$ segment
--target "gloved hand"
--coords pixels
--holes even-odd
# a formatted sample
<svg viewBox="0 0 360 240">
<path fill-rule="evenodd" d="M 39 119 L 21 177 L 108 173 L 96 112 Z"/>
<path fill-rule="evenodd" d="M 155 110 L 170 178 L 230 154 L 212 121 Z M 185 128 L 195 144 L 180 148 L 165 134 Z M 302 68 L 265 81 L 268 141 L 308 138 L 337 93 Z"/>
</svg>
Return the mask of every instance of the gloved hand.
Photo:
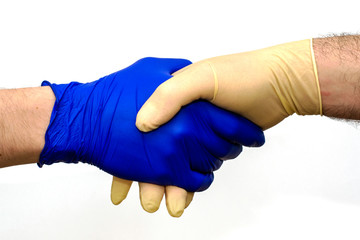
<svg viewBox="0 0 360 240">
<path fill-rule="evenodd" d="M 155 129 L 173 117 L 181 107 L 197 99 L 209 100 L 216 105 L 239 114 L 254 122 L 264 130 L 274 126 L 288 116 L 294 113 L 301 115 L 322 114 L 322 109 L 320 89 L 311 40 L 303 40 L 254 51 L 207 59 L 188 66 L 175 73 L 174 77 L 160 85 L 139 111 L 136 124 L 139 129 L 146 132 Z"/>
<path fill-rule="evenodd" d="M 262 131 L 248 120 L 204 102 L 200 101 L 185 107 L 172 121 L 152 133 L 143 133 L 137 130 L 135 126 L 136 114 L 145 101 L 160 84 L 171 77 L 171 73 L 189 64 L 188 60 L 145 58 L 127 68 L 90 83 L 51 84 L 46 81 L 42 85 L 49 85 L 54 92 L 56 99 L 50 122 L 45 138 L 45 146 L 40 156 L 39 166 L 56 162 L 76 163 L 80 161 L 94 165 L 115 176 L 131 180 L 164 185 L 178 186 L 191 192 L 205 190 L 211 183 L 213 179 L 213 171 L 221 166 L 222 160 L 235 157 L 242 151 L 242 145 L 249 146 L 261 146 L 264 142 L 264 137 Z"/>
</svg>

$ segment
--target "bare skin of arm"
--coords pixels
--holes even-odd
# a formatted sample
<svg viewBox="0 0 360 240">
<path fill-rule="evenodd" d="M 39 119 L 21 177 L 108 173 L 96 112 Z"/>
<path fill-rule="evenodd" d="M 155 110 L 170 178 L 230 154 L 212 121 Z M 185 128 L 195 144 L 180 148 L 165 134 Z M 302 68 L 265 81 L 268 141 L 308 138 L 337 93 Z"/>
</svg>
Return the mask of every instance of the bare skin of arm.
<svg viewBox="0 0 360 240">
<path fill-rule="evenodd" d="M 16 165 L 32 163 L 37 163 L 41 152 L 45 143 L 45 133 L 50 120 L 52 109 L 55 101 L 55 97 L 50 87 L 38 87 L 36 88 L 12 89 L 0 90 L 0 134 L 1 138 L 0 147 L 0 167 L 6 167 Z"/>
<path fill-rule="evenodd" d="M 321 92 L 323 110 L 324 116 L 346 119 L 360 120 L 360 35 L 347 35 L 341 36 L 322 38 L 317 38 L 313 40 L 313 47 L 316 61 Z"/>
</svg>

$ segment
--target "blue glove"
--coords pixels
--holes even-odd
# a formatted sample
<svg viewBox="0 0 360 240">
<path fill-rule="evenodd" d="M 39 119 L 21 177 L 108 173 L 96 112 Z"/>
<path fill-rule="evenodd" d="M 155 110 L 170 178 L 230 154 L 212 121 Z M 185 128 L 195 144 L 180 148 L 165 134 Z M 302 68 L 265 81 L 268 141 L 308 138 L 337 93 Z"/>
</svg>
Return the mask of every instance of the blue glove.
<svg viewBox="0 0 360 240">
<path fill-rule="evenodd" d="M 213 179 L 213 172 L 221 166 L 223 160 L 237 157 L 242 150 L 242 145 L 249 146 L 261 146 L 264 142 L 264 135 L 260 128 L 243 118 L 214 106 L 207 102 L 197 101 L 185 107 L 169 122 L 155 131 L 147 133 L 140 132 L 135 125 L 136 116 L 138 111 L 147 99 L 160 84 L 170 78 L 172 73 L 190 64 L 189 60 L 173 59 L 143 58 L 129 67 L 90 83 L 73 83 L 56 85 L 45 81 L 41 85 L 51 87 L 56 97 L 55 103 L 45 138 L 45 146 L 40 156 L 39 166 L 59 162 L 74 163 L 81 162 L 91 164 L 117 177 L 135 181 L 152 183 L 160 185 L 172 185 L 180 187 L 190 192 L 201 191 L 209 187 Z"/>
</svg>

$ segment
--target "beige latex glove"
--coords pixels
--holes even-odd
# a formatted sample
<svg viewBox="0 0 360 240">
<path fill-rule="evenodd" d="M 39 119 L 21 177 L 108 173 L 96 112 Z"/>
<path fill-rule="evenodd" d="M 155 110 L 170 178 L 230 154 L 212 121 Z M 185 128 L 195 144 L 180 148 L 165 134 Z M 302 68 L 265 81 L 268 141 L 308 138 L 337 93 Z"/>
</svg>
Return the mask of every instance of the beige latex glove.
<svg viewBox="0 0 360 240">
<path fill-rule="evenodd" d="M 322 108 L 320 90 L 316 67 L 311 40 L 303 40 L 254 51 L 211 58 L 192 64 L 177 72 L 174 77 L 160 85 L 138 112 L 136 124 L 139 130 L 146 132 L 155 129 L 169 120 L 179 111 L 181 107 L 197 99 L 205 99 L 220 107 L 237 113 L 247 118 L 265 130 L 275 125 L 294 112 L 300 115 L 322 114 Z"/>
<path fill-rule="evenodd" d="M 140 201 L 142 206 L 145 211 L 152 213 L 157 211 L 163 198 L 164 192 L 166 197 L 166 204 L 169 214 L 174 217 L 180 217 L 183 213 L 185 208 L 187 208 L 193 199 L 194 193 L 188 193 L 183 189 L 173 186 L 166 186 L 166 187 L 153 184 L 145 183 L 139 183 L 139 187 Z M 132 182 L 124 179 L 113 177 L 113 180 L 111 190 L 111 201 L 116 205 L 120 204 L 126 197 L 130 189 Z"/>
<path fill-rule="evenodd" d="M 300 115 L 322 114 L 322 108 L 319 84 L 311 40 L 302 40 L 304 41 L 293 42 L 255 51 L 211 58 L 190 65 L 175 73 L 174 77 L 160 85 L 139 111 L 136 124 L 141 131 L 152 131 L 169 120 L 179 111 L 181 107 L 197 99 L 206 99 L 218 106 L 242 115 L 257 124 L 265 130 L 275 125 L 294 112 Z M 180 216 L 185 206 L 191 202 L 193 194 L 187 194 L 183 189 L 166 187 L 167 206 L 170 214 L 174 216 Z M 142 205 L 145 210 L 151 212 L 156 211 L 164 193 L 164 187 L 141 183 L 140 188 L 140 196 Z M 115 204 L 120 202 L 125 198 L 131 183 L 114 178 L 112 193 L 112 200 Z"/>
</svg>

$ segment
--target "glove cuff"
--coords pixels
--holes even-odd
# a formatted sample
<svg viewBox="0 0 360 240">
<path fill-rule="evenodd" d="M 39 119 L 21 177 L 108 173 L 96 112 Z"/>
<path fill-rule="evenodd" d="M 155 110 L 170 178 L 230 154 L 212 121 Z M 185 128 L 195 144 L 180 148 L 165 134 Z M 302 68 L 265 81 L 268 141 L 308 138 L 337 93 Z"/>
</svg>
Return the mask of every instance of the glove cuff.
<svg viewBox="0 0 360 240">
<path fill-rule="evenodd" d="M 80 133 L 72 131 L 71 125 L 72 127 L 77 119 L 69 117 L 75 114 L 69 114 L 82 106 L 76 106 L 76 104 L 73 100 L 73 96 L 76 95 L 75 90 L 80 83 L 74 82 L 67 84 L 53 84 L 45 80 L 40 86 L 50 86 L 56 97 L 55 103 L 52 112 L 49 125 L 45 134 L 45 144 L 39 159 L 38 166 L 41 167 L 45 164 L 48 165 L 59 162 L 76 163 L 82 160 L 79 156 L 80 149 L 71 149 L 72 144 L 71 143 L 75 141 L 79 141 Z"/>
</svg>

